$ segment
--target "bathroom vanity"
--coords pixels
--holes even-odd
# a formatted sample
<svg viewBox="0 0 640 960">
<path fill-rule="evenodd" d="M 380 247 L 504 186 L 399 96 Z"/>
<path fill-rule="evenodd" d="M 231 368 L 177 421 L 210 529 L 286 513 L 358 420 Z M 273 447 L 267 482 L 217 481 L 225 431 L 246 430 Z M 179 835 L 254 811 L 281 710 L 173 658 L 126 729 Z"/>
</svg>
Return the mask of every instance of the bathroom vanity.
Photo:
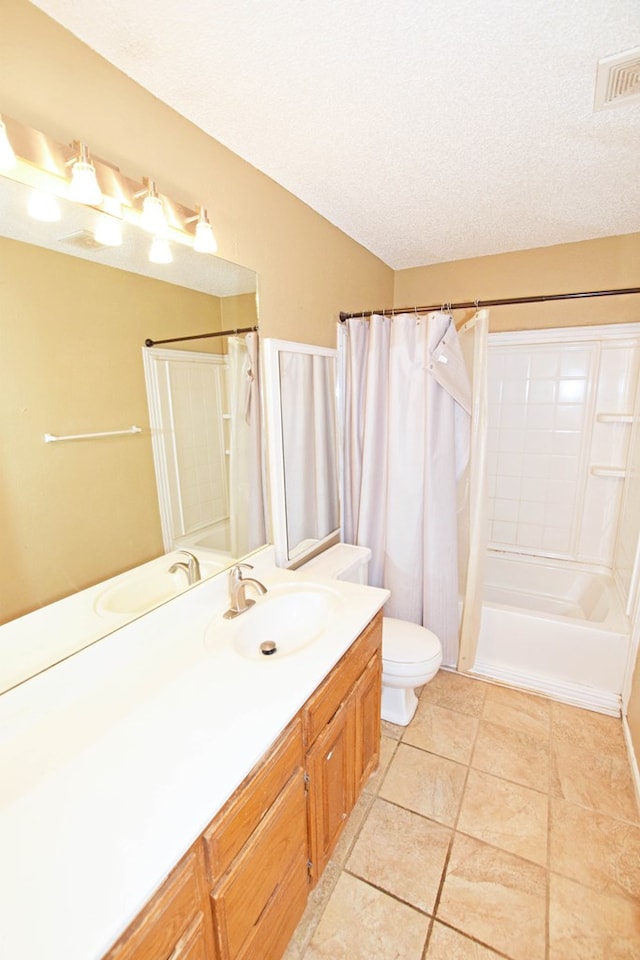
<svg viewBox="0 0 640 960">
<path fill-rule="evenodd" d="M 377 764 L 380 732 L 381 612 L 388 591 L 347 583 L 325 583 L 274 567 L 270 549 L 253 557 L 255 576 L 267 585 L 268 616 L 298 609 L 282 598 L 298 595 L 306 605 L 316 592 L 331 594 L 331 616 L 300 649 L 283 647 L 281 656 L 255 659 L 245 651 L 252 610 L 260 627 L 260 603 L 233 622 L 221 620 L 228 601 L 225 575 L 210 579 L 0 698 L 0 756 L 4 779 L 0 825 L 0 923 L 6 955 L 18 960 L 47 955 L 48 960 L 238 960 L 280 958 L 305 907 L 309 889 L 317 881 L 367 777 Z"/>
</svg>

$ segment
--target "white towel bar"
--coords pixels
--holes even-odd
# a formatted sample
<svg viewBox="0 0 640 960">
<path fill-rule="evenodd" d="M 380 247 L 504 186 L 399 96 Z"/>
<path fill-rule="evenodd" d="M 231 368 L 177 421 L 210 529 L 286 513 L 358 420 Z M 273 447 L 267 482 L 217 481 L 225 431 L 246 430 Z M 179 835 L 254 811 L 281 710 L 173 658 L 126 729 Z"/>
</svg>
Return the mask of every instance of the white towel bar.
<svg viewBox="0 0 640 960">
<path fill-rule="evenodd" d="M 71 440 L 75 440 L 116 436 L 134 434 L 142 432 L 142 428 L 134 425 L 132 427 L 122 430 L 106 432 L 101 432 L 59 436 L 48 433 L 44 434 L 44 442 L 46 443 Z"/>
</svg>

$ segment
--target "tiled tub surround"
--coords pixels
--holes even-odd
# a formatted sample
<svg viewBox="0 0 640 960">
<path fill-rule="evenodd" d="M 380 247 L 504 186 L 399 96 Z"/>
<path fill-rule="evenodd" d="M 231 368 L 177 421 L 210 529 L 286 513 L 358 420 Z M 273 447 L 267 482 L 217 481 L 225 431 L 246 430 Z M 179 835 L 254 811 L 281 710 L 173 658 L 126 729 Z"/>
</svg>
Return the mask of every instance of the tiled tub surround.
<svg viewBox="0 0 640 960">
<path fill-rule="evenodd" d="M 498 960 L 633 960 L 640 955 L 640 824 L 620 721 L 538 697 L 451 673 L 442 672 L 424 688 L 415 718 L 407 729 L 384 726 L 381 767 L 368 786 L 290 944 L 285 960 Z"/>
<path fill-rule="evenodd" d="M 633 410 L 640 355 L 640 325 L 634 325 L 490 335 L 488 369 L 489 415 L 487 442 L 490 542 L 494 548 L 612 566 L 623 477 L 603 475 L 599 468 L 624 467 L 632 425 L 612 417 L 629 415 Z"/>
</svg>

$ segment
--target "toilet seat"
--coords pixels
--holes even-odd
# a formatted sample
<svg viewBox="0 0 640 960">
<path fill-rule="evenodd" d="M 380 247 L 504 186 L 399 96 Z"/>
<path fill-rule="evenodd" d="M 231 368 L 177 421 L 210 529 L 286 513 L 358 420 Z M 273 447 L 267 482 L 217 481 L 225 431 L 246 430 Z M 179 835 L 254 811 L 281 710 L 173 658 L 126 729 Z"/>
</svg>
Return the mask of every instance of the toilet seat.
<svg viewBox="0 0 640 960">
<path fill-rule="evenodd" d="M 392 618 L 383 618 L 382 656 L 384 673 L 398 677 L 408 677 L 419 676 L 439 667 L 442 657 L 442 649 L 438 637 L 426 628 L 417 624 Z"/>
</svg>

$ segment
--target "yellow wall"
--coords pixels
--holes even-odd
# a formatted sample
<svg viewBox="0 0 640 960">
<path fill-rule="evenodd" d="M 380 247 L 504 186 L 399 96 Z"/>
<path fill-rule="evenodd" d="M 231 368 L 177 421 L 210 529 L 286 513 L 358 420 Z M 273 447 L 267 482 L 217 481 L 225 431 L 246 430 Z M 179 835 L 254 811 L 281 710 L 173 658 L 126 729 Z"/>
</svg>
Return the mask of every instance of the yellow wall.
<svg viewBox="0 0 640 960">
<path fill-rule="evenodd" d="M 3 455 L 0 476 L 0 526 L 2 530 L 0 623 L 163 553 L 151 444 L 142 355 L 143 340 L 221 329 L 220 299 L 20 242 L 0 238 L 0 442 Z M 143 428 L 143 435 L 65 443 L 44 443 L 44 433 L 62 435 L 123 429 L 135 424 Z M 220 339 L 197 343 L 220 344 Z"/>
<path fill-rule="evenodd" d="M 536 295 L 542 295 L 640 286 L 640 233 L 469 259 L 400 271 L 395 276 L 394 305 L 398 307 Z M 640 295 L 490 308 L 491 330 L 499 331 L 614 322 L 631 322 L 640 320 Z M 456 314 L 456 323 L 474 311 Z"/>
</svg>

